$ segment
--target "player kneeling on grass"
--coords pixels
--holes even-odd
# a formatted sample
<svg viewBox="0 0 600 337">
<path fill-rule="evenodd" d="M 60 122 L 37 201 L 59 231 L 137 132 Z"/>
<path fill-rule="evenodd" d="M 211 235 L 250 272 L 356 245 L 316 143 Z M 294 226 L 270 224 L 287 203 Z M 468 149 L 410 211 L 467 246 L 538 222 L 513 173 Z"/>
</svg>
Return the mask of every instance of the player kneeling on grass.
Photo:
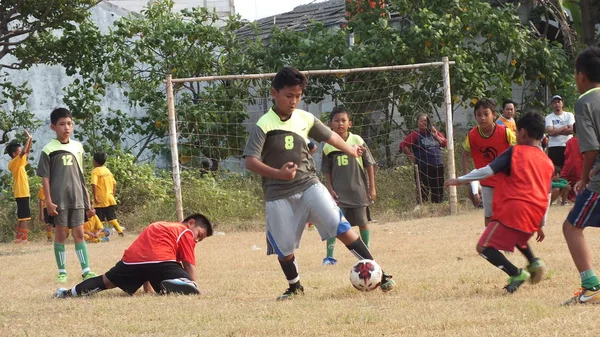
<svg viewBox="0 0 600 337">
<path fill-rule="evenodd" d="M 90 295 L 100 291 L 117 287 L 132 295 L 148 281 L 153 289 L 163 294 L 175 293 L 184 294 L 200 294 L 199 290 L 195 282 L 195 244 L 212 235 L 213 233 L 212 225 L 206 217 L 200 214 L 189 215 L 182 223 L 156 222 L 147 226 L 125 252 L 121 260 L 114 267 L 104 274 L 84 281 L 70 289 L 61 288 L 56 291 L 55 297 L 62 298 Z"/>
<path fill-rule="evenodd" d="M 477 245 L 477 252 L 493 264 L 509 275 L 508 283 L 505 288 L 508 293 L 514 293 L 528 278 L 533 284 L 541 281 L 545 267 L 542 261 L 534 257 L 528 243 L 534 232 L 538 232 L 537 241 L 542 241 L 545 236 L 542 228 L 548 209 L 554 165 L 539 147 L 539 140 L 543 137 L 545 122 L 541 115 L 529 112 L 517 121 L 517 145 L 508 149 L 487 166 L 474 170 L 464 176 L 446 181 L 446 186 L 465 184 L 471 181 L 482 179 L 495 175 L 499 179 L 494 192 L 493 203 L 493 215 Z M 529 262 L 527 270 L 516 268 L 500 251 L 513 251 L 515 246 L 525 255 Z"/>
<path fill-rule="evenodd" d="M 373 259 L 369 249 L 353 230 L 325 186 L 321 184 L 317 176 L 313 159 L 309 153 L 308 142 L 309 137 L 319 141 L 324 141 L 354 158 L 361 157 L 365 149 L 360 146 L 351 146 L 314 116 L 310 113 L 296 108 L 300 101 L 307 82 L 306 77 L 296 69 L 286 66 L 277 73 L 272 82 L 271 95 L 275 102 L 274 106 L 261 117 L 251 132 L 244 151 L 246 168 L 262 176 L 266 203 L 266 218 L 267 254 L 277 254 L 281 267 L 290 287 L 277 300 L 286 300 L 303 293 L 294 252 L 298 246 L 306 223 L 311 221 L 316 227 L 323 241 L 336 236 L 358 259 Z M 380 287 L 384 291 L 391 290 L 395 283 L 390 276 L 384 273 Z"/>
</svg>

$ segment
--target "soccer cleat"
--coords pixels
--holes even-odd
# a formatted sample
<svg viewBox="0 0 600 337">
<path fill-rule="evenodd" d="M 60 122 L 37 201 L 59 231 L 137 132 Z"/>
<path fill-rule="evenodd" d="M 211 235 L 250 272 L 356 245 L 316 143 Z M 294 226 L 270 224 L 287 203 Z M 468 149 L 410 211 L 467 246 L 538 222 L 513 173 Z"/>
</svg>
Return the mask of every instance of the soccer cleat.
<svg viewBox="0 0 600 337">
<path fill-rule="evenodd" d="M 600 304 L 600 288 L 596 290 L 582 288 L 574 294 L 574 297 L 562 304 L 566 306 L 578 304 Z"/>
<path fill-rule="evenodd" d="M 291 285 L 283 294 L 278 297 L 277 296 L 277 301 L 280 301 L 289 300 L 298 295 L 302 295 L 304 294 L 304 290 L 302 285 L 299 284 L 293 287 Z"/>
<path fill-rule="evenodd" d="M 331 265 L 335 265 L 337 264 L 337 260 L 335 258 L 331 257 L 327 256 L 329 257 L 324 258 L 322 264 L 324 266 Z"/>
<path fill-rule="evenodd" d="M 59 273 L 57 276 L 56 281 L 58 283 L 66 283 L 67 281 L 67 274 L 63 273 Z"/>
<path fill-rule="evenodd" d="M 539 258 L 535 258 L 527 267 L 527 271 L 529 272 L 531 276 L 530 281 L 532 284 L 536 284 L 540 282 L 542 280 L 545 273 L 546 269 L 545 263 L 540 259 Z"/>
<path fill-rule="evenodd" d="M 160 283 L 161 290 L 161 294 L 179 294 L 184 295 L 201 294 L 195 282 L 192 281 L 186 278 L 179 278 L 177 279 L 173 279 L 165 280 Z"/>
<path fill-rule="evenodd" d="M 521 285 L 527 281 L 530 277 L 530 273 L 523 269 L 520 269 L 518 275 L 509 277 L 508 282 L 508 283 L 504 288 L 508 293 L 512 293 L 516 292 Z"/>
<path fill-rule="evenodd" d="M 68 289 L 64 288 L 59 288 L 55 293 L 53 296 L 55 298 L 65 298 L 69 297 L 68 294 Z"/>
<path fill-rule="evenodd" d="M 82 279 L 85 280 L 95 277 L 99 276 L 95 273 L 91 271 L 88 271 L 88 272 L 82 275 Z"/>
<path fill-rule="evenodd" d="M 382 277 L 380 285 L 381 290 L 385 292 L 387 292 L 393 289 L 396 284 L 397 283 L 393 280 L 391 275 L 389 275 L 383 274 Z"/>
</svg>

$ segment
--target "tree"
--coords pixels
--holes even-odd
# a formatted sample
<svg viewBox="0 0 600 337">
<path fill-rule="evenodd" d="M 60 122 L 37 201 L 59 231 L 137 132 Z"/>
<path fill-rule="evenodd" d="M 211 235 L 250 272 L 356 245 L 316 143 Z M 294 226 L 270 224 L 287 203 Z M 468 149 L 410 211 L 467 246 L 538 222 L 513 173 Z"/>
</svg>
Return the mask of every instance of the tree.
<svg viewBox="0 0 600 337">
<path fill-rule="evenodd" d="M 11 53 L 19 60 L 9 64 L 0 64 L 0 68 L 22 69 L 37 63 L 42 63 L 53 57 L 44 50 L 48 45 L 53 43 L 57 38 L 51 31 L 66 29 L 84 21 L 89 15 L 88 9 L 97 4 L 100 0 L 50 0 L 46 1 L 28 0 L 2 0 L 0 4 L 0 60 Z"/>
<path fill-rule="evenodd" d="M 235 32 L 241 25 L 240 17 L 230 17 L 223 23 L 219 17 L 205 8 L 186 9 L 177 14 L 172 11 L 174 2 L 170 0 L 158 0 L 148 6 L 140 16 L 132 16 L 119 20 L 111 35 L 109 73 L 107 81 L 122 84 L 132 105 L 146 110 L 144 115 L 130 129 L 143 138 L 141 150 L 148 147 L 156 154 L 164 154 L 168 149 L 163 142 L 156 142 L 168 134 L 164 80 L 167 74 L 172 74 L 175 78 L 217 75 L 238 74 L 251 70 L 251 64 L 241 48 Z M 239 155 L 243 146 L 246 131 L 242 123 L 248 117 L 243 105 L 249 98 L 249 81 L 213 81 L 202 83 L 186 83 L 175 87 L 179 125 L 178 129 L 183 136 L 180 140 L 181 161 L 186 162 L 193 157 L 206 157 L 217 162 L 232 155 Z"/>
</svg>

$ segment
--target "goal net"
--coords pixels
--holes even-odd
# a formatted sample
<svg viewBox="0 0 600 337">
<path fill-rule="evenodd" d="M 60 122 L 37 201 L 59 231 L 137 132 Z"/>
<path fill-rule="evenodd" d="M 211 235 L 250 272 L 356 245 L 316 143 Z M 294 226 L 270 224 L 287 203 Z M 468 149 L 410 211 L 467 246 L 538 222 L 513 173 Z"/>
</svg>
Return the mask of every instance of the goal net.
<svg viewBox="0 0 600 337">
<path fill-rule="evenodd" d="M 456 208 L 456 189 L 444 191 L 443 179 L 455 176 L 452 134 L 452 112 L 449 81 L 449 61 L 445 57 L 443 62 L 367 68 L 302 71 L 308 77 L 308 85 L 297 108 L 308 111 L 327 124 L 332 108 L 342 106 L 351 113 L 352 126 L 350 132 L 360 135 L 366 142 L 375 160 L 379 174 L 391 171 L 413 186 L 412 193 L 398 193 L 398 201 L 411 206 L 425 202 L 449 202 L 452 214 Z M 196 170 L 198 174 L 217 173 L 222 175 L 247 173 L 242 156 L 249 132 L 261 116 L 271 108 L 273 103 L 270 93 L 271 83 L 274 73 L 172 79 L 169 75 L 166 81 L 169 112 L 170 146 L 178 216 L 182 216 L 180 170 Z M 319 150 L 314 155 L 316 167 L 320 170 L 322 144 L 317 144 Z M 427 119 L 428 123 L 419 127 L 419 120 Z"/>
</svg>

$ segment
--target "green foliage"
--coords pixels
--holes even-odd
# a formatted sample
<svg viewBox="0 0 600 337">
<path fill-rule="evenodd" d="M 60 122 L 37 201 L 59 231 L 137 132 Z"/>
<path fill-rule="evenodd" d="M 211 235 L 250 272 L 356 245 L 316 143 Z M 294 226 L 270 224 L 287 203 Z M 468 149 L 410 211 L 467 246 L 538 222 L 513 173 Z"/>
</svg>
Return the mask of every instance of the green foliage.
<svg viewBox="0 0 600 337">
<path fill-rule="evenodd" d="M 18 129 L 25 129 L 32 132 L 40 126 L 41 122 L 35 118 L 33 114 L 29 110 L 27 106 L 27 100 L 31 92 L 26 82 L 20 85 L 15 85 L 9 81 L 6 74 L 0 74 L 0 132 L 2 132 L 0 139 L 0 144 L 4 144 L 10 142 L 9 133 Z"/>
</svg>

